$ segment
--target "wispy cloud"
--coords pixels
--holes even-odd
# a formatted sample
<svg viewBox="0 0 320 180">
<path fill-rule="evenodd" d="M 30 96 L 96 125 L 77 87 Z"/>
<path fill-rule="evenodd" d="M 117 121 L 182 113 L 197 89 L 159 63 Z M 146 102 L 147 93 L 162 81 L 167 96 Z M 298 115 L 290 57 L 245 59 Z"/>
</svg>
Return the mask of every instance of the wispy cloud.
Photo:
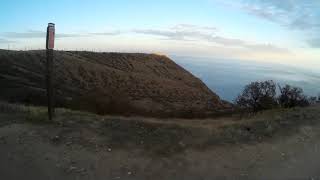
<svg viewBox="0 0 320 180">
<path fill-rule="evenodd" d="M 39 31 L 28 31 L 26 32 L 8 32 L 2 33 L 2 37 L 3 36 L 7 38 L 13 38 L 17 39 L 22 38 L 41 38 L 46 36 L 45 32 Z"/>
<path fill-rule="evenodd" d="M 245 4 L 247 5 L 241 5 L 240 8 L 245 11 L 252 15 L 274 22 L 284 24 L 286 20 L 286 14 L 280 11 L 273 10 L 275 9 L 271 7 L 259 6 L 254 5 L 250 4 Z"/>
<path fill-rule="evenodd" d="M 20 39 L 37 38 L 45 38 L 46 36 L 46 32 L 42 31 L 29 30 L 31 31 L 23 32 L 6 32 L 1 34 L 3 37 L 13 39 Z M 80 34 L 74 34 L 58 33 L 57 35 L 56 33 L 56 38 L 60 38 L 75 37 L 80 37 L 84 35 Z"/>
<path fill-rule="evenodd" d="M 226 4 L 235 7 L 239 8 L 251 14 L 256 16 L 279 24 L 287 27 L 291 29 L 304 30 L 308 30 L 313 29 L 320 28 L 319 20 L 320 16 L 318 12 L 320 8 L 320 0 L 267 0 L 269 1 L 263 0 L 241 0 L 240 3 L 228 0 Z"/>
<path fill-rule="evenodd" d="M 250 49 L 257 51 L 271 52 L 275 53 L 279 53 L 292 54 L 288 49 L 275 46 L 276 45 L 268 44 L 246 44 L 245 46 Z"/>
<path fill-rule="evenodd" d="M 183 40 L 185 41 L 190 40 L 199 34 L 196 32 L 177 31 L 167 30 L 149 29 L 137 29 L 132 31 L 134 32 L 134 33 L 150 35 L 159 36 L 164 37 L 170 40 Z"/>
<path fill-rule="evenodd" d="M 217 32 L 217 28 L 213 27 L 205 26 L 199 26 L 188 24 L 179 24 L 172 27 L 165 29 L 136 29 L 132 31 L 139 34 L 144 34 L 164 37 L 170 40 L 192 41 L 194 40 L 201 39 L 206 39 L 211 38 L 213 34 Z"/>
<path fill-rule="evenodd" d="M 309 45 L 315 48 L 320 48 L 320 38 L 314 38 L 316 39 L 312 39 L 308 41 Z"/>
<path fill-rule="evenodd" d="M 65 38 L 78 37 L 82 37 L 86 35 L 81 34 L 70 34 L 62 33 L 58 33 L 57 35 L 56 33 L 56 38 Z"/>
<path fill-rule="evenodd" d="M 218 28 L 211 26 L 202 26 L 190 24 L 178 24 L 172 27 L 171 28 L 171 29 L 176 30 L 182 30 L 186 31 L 187 30 L 202 31 L 217 32 L 218 30 Z"/>
<path fill-rule="evenodd" d="M 89 33 L 89 35 L 105 36 L 113 36 L 122 34 L 123 33 L 119 30 L 115 30 L 117 31 L 111 31 L 103 32 L 99 32 Z"/>
<path fill-rule="evenodd" d="M 320 21 L 312 21 L 308 19 L 312 19 L 310 14 L 305 14 L 296 18 L 292 21 L 290 23 L 287 27 L 292 28 L 290 29 L 295 29 L 308 31 L 312 31 L 314 30 L 319 31 L 320 29 Z M 320 19 L 320 15 L 318 18 Z M 319 8 L 320 10 L 320 7 Z"/>
<path fill-rule="evenodd" d="M 46 37 L 46 33 L 45 31 L 41 31 L 29 30 L 31 31 L 21 32 L 7 32 L 0 34 L 2 36 L 6 38 L 13 39 L 19 39 L 38 38 L 44 38 Z M 112 31 L 112 32 L 86 33 L 58 33 L 56 34 L 56 38 L 66 38 L 79 37 L 98 36 L 107 36 L 118 35 L 122 33 L 119 31 Z"/>
<path fill-rule="evenodd" d="M 13 43 L 15 41 L 12 41 L 5 39 L 0 38 L 0 44 L 4 44 Z"/>
<path fill-rule="evenodd" d="M 280 53 L 289 53 L 289 49 L 281 48 L 271 44 L 263 44 L 248 42 L 244 40 L 233 38 L 218 36 L 219 32 L 216 28 L 212 27 L 208 28 L 205 28 L 201 26 L 187 25 L 178 25 L 167 29 L 144 29 L 134 30 L 133 32 L 140 34 L 156 36 L 162 37 L 167 40 L 186 41 L 197 41 L 211 43 L 229 48 L 243 48 L 252 50 L 263 51 L 273 52 Z"/>
<path fill-rule="evenodd" d="M 252 15 L 275 23 L 290 30 L 300 31 L 302 33 L 307 37 L 311 33 L 313 34 L 320 31 L 320 15 L 319 11 L 320 7 L 320 0 L 239 0 L 241 1 L 225 0 L 223 1 L 217 0 L 225 5 L 240 9 Z M 315 46 L 306 39 L 307 44 L 309 44 L 314 48 L 318 48 L 318 46 Z"/>
</svg>

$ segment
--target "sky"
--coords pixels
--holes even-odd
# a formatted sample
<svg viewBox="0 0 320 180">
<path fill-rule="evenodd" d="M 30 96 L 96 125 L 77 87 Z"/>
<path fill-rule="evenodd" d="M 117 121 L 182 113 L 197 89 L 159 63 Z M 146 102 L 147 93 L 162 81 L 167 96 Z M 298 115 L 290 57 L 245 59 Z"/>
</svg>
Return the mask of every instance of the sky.
<svg viewBox="0 0 320 180">
<path fill-rule="evenodd" d="M 47 23 L 52 22 L 56 24 L 56 49 L 67 50 L 82 50 L 156 53 L 170 55 L 219 58 L 226 59 L 241 59 L 299 65 L 320 70 L 320 0 L 314 0 L 184 0 L 161 0 L 155 1 L 145 0 L 31 0 L 0 0 L 0 49 L 18 49 L 22 50 L 41 49 L 45 48 L 45 32 Z"/>
</svg>

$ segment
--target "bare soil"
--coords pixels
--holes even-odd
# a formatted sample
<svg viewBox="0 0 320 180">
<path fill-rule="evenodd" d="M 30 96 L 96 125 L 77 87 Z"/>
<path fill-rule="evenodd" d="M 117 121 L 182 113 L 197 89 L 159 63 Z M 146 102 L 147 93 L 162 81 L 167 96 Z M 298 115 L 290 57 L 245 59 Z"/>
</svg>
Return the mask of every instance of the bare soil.
<svg viewBox="0 0 320 180">
<path fill-rule="evenodd" d="M 56 118 L 54 122 L 41 121 L 43 109 L 32 109 L 32 116 L 28 113 L 16 111 L 8 111 L 0 113 L 0 179 L 9 180 L 28 179 L 32 180 L 53 179 L 97 180 L 114 179 L 142 180 L 146 179 L 155 180 L 176 180 L 247 179 L 320 179 L 320 139 L 319 106 L 302 109 L 286 110 L 265 112 L 252 118 L 241 120 L 232 117 L 226 118 L 199 120 L 137 118 L 108 117 L 64 110 L 58 110 Z M 258 122 L 270 120 L 267 132 L 263 130 Z M 277 118 L 285 125 L 279 126 L 280 129 L 274 131 L 270 129 L 277 129 Z"/>
</svg>

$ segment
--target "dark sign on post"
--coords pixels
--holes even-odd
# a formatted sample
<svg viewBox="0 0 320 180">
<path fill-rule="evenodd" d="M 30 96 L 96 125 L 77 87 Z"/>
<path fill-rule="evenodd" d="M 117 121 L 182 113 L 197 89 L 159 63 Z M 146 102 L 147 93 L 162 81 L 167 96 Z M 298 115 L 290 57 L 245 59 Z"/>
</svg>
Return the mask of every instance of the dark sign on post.
<svg viewBox="0 0 320 180">
<path fill-rule="evenodd" d="M 52 118 L 54 114 L 54 103 L 53 94 L 54 96 L 53 89 L 53 52 L 54 46 L 55 30 L 55 26 L 53 23 L 49 23 L 47 29 L 46 45 L 47 53 L 46 51 L 47 57 L 47 61 L 46 65 L 47 71 L 46 81 L 47 87 L 47 96 L 48 110 L 48 114 L 49 120 L 52 120 Z"/>
</svg>

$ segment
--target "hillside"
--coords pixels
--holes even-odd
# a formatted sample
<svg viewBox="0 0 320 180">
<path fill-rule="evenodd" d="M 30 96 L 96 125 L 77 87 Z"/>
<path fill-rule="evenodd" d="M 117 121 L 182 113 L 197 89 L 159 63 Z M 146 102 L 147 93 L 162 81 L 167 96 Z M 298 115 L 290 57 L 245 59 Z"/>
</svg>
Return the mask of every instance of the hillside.
<svg viewBox="0 0 320 180">
<path fill-rule="evenodd" d="M 165 56 L 150 54 L 104 53 L 65 51 L 56 51 L 54 63 L 55 79 L 55 94 L 57 106 L 89 111 L 101 114 L 142 115 L 155 116 L 164 116 L 191 117 L 220 112 L 228 108 L 228 104 L 223 101 L 202 82 L 200 80 Z M 29 104 L 42 105 L 46 105 L 45 80 L 45 51 L 12 51 L 0 50 L 0 99 L 12 102 L 21 102 Z"/>
</svg>

